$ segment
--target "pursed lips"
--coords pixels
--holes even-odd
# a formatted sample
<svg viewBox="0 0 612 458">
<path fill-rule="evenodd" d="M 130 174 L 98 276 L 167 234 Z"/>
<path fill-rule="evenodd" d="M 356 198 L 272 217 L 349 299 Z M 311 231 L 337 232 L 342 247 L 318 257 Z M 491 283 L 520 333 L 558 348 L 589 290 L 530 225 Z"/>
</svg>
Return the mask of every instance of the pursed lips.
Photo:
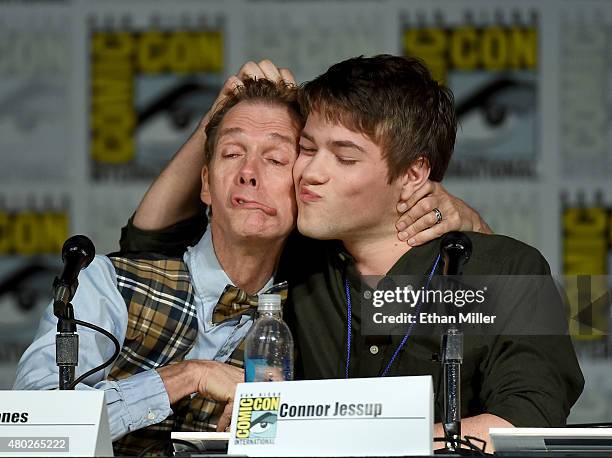
<svg viewBox="0 0 612 458">
<path fill-rule="evenodd" d="M 322 199 L 322 196 L 310 190 L 306 187 L 302 185 L 301 187 L 300 185 L 299 199 L 304 202 L 313 202 Z"/>
<path fill-rule="evenodd" d="M 276 216 L 277 210 L 258 201 L 253 200 L 245 198 L 241 196 L 235 196 L 231 199 L 232 207 L 247 210 L 259 210 L 270 216 Z"/>
</svg>

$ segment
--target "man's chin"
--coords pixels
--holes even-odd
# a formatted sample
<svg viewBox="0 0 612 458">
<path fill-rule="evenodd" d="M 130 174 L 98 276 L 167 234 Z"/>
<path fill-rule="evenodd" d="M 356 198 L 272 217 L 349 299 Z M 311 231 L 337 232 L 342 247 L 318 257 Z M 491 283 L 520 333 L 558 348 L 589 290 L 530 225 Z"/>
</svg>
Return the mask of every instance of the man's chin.
<svg viewBox="0 0 612 458">
<path fill-rule="evenodd" d="M 314 239 L 323 240 L 330 240 L 338 238 L 337 236 L 330 231 L 328 225 L 324 224 L 316 223 L 318 222 L 310 219 L 302 218 L 298 216 L 297 227 L 298 231 L 303 235 Z"/>
<path fill-rule="evenodd" d="M 233 234 L 238 238 L 240 238 L 251 241 L 255 241 L 259 240 L 264 241 L 277 240 L 287 238 L 293 228 L 288 228 L 272 227 L 269 225 L 252 224 L 246 223 L 232 229 Z"/>
<path fill-rule="evenodd" d="M 226 219 L 222 225 L 219 218 L 212 218 L 212 225 L 217 234 L 222 238 L 233 241 L 233 243 L 239 243 L 243 241 L 251 243 L 276 241 L 277 240 L 283 240 L 288 237 L 295 226 L 287 224 L 280 225 L 278 220 L 272 222 L 267 216 L 266 218 L 254 217 L 251 214 L 249 218 Z"/>
</svg>

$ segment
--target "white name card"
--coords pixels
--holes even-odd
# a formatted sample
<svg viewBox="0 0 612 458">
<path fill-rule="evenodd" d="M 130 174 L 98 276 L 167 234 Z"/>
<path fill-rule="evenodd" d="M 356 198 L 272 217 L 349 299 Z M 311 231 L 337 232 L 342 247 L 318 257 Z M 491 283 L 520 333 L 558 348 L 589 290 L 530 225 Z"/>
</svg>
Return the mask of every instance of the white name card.
<svg viewBox="0 0 612 458">
<path fill-rule="evenodd" d="M 266 456 L 370 456 L 427 455 L 432 454 L 433 426 L 433 389 L 430 375 L 429 376 L 400 377 L 282 382 L 242 383 L 237 386 L 228 451 L 229 455 Z"/>
<path fill-rule="evenodd" d="M 113 456 L 106 405 L 104 401 L 104 393 L 97 391 L 53 391 L 0 391 L 0 456 Z"/>
</svg>

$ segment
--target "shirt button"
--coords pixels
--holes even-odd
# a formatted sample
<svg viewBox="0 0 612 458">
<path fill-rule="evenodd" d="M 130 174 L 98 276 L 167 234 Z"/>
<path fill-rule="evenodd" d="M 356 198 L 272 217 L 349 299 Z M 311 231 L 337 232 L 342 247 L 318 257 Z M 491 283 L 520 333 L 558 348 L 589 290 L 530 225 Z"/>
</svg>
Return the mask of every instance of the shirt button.
<svg viewBox="0 0 612 458">
<path fill-rule="evenodd" d="M 147 416 L 148 419 L 150 420 L 154 420 L 156 417 L 155 413 L 153 411 L 149 410 Z"/>
<path fill-rule="evenodd" d="M 370 350 L 369 348 L 371 354 L 376 355 L 379 351 L 379 350 L 378 346 L 374 345 L 370 346 Z"/>
</svg>

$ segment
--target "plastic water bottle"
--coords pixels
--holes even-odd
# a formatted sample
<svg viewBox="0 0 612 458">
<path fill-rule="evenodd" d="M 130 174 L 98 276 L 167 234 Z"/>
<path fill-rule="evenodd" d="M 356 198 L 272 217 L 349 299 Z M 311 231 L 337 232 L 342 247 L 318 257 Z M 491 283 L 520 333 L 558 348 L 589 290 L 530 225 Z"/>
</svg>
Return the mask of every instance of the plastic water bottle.
<svg viewBox="0 0 612 458">
<path fill-rule="evenodd" d="M 282 319 L 281 297 L 277 294 L 260 294 L 258 304 L 258 317 L 245 339 L 245 382 L 282 381 L 293 380 L 293 358 L 294 346 L 293 339 L 290 329 Z"/>
</svg>

